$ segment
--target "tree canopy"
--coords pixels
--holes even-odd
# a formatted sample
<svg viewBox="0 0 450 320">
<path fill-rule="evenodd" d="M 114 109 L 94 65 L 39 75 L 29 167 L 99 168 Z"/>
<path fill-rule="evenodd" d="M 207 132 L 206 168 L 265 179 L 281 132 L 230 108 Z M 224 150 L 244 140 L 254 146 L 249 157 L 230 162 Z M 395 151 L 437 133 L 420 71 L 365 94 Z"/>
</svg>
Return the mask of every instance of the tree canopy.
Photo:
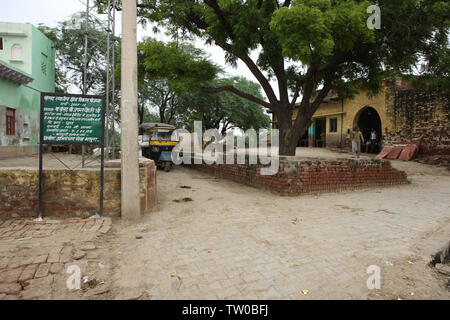
<svg viewBox="0 0 450 320">
<path fill-rule="evenodd" d="M 39 29 L 54 43 L 56 51 L 55 72 L 55 84 L 57 92 L 68 92 L 71 86 L 75 86 L 81 93 L 83 89 L 83 79 L 86 76 L 86 92 L 90 94 L 101 94 L 105 92 L 106 70 L 105 53 L 106 55 L 106 43 L 107 33 L 105 28 L 100 20 L 91 16 L 88 23 L 89 36 L 86 75 L 84 74 L 85 22 L 85 12 L 73 14 L 72 18 L 58 23 L 58 27 L 52 28 L 40 24 Z M 78 24 L 72 24 L 73 20 L 81 22 Z"/>
<path fill-rule="evenodd" d="M 220 128 L 223 135 L 230 129 L 237 128 L 245 131 L 251 128 L 257 130 L 270 127 L 271 122 L 270 118 L 259 104 L 229 92 L 222 92 L 214 94 L 205 93 L 204 89 L 195 91 L 186 92 L 180 96 L 180 114 L 184 115 L 183 123 L 186 128 L 192 130 L 194 120 L 201 120 L 203 123 L 203 129 Z M 225 85 L 231 85 L 246 93 L 253 95 L 262 99 L 260 85 L 242 77 L 232 77 L 217 79 L 207 84 L 211 87 L 217 87 Z"/>
<path fill-rule="evenodd" d="M 192 128 L 194 120 L 202 120 L 205 129 L 216 128 L 221 128 L 223 135 L 228 129 L 237 128 L 245 130 L 252 128 L 256 129 L 269 127 L 270 119 L 259 104 L 227 92 L 215 91 L 217 87 L 231 86 L 238 89 L 242 93 L 256 97 L 262 101 L 262 97 L 259 84 L 250 81 L 241 77 L 228 78 L 219 76 L 224 72 L 209 60 L 205 52 L 189 44 L 176 42 L 167 43 L 148 38 L 138 44 L 138 82 L 139 112 L 140 122 L 145 118 L 146 108 L 151 107 L 156 108 L 158 122 L 169 123 L 187 128 Z"/>
<path fill-rule="evenodd" d="M 448 1 L 432 0 L 382 0 L 376 1 L 340 0 L 206 0 L 202 1 L 180 0 L 138 0 L 138 14 L 141 21 L 154 21 L 174 35 L 185 34 L 203 39 L 208 44 L 214 44 L 226 51 L 226 62 L 234 66 L 238 59 L 244 63 L 261 85 L 267 100 L 262 101 L 253 96 L 245 95 L 233 86 L 217 87 L 214 91 L 227 90 L 270 108 L 277 118 L 280 126 L 280 154 L 294 155 L 297 142 L 310 125 L 312 116 L 332 88 L 342 95 L 353 90 L 356 83 L 377 92 L 384 78 L 394 76 L 420 72 L 429 80 L 448 85 L 448 57 L 449 5 Z M 371 15 L 366 9 L 375 3 L 381 8 L 381 29 L 368 29 L 366 22 Z M 292 110 L 298 102 L 299 116 L 292 123 Z M 251 58 L 251 52 L 259 53 L 256 61 Z M 270 80 L 276 80 L 276 85 L 272 86 Z"/>
</svg>

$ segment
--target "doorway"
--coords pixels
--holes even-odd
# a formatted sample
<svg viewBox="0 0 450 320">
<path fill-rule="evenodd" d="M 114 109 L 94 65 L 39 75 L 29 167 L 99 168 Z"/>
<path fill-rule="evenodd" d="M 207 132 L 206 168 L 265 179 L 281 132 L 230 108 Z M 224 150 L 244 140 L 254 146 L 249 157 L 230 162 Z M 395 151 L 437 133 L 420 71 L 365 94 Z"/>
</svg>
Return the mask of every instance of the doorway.
<svg viewBox="0 0 450 320">
<path fill-rule="evenodd" d="M 317 118 L 319 119 L 315 119 L 315 147 L 325 147 L 326 145 L 326 118 Z"/>
<path fill-rule="evenodd" d="M 373 128 L 376 132 L 376 137 L 377 137 L 376 141 L 377 147 L 373 147 L 373 152 L 377 153 L 381 139 L 382 128 L 381 123 L 381 119 L 377 111 L 372 107 L 368 106 L 361 110 L 357 119 L 357 125 L 360 129 L 360 130 L 363 135 L 364 139 L 367 143 L 371 138 L 371 132 Z"/>
<path fill-rule="evenodd" d="M 307 129 L 306 132 L 304 134 L 300 139 L 298 143 L 297 147 L 308 147 L 308 140 L 309 136 L 308 131 Z"/>
</svg>

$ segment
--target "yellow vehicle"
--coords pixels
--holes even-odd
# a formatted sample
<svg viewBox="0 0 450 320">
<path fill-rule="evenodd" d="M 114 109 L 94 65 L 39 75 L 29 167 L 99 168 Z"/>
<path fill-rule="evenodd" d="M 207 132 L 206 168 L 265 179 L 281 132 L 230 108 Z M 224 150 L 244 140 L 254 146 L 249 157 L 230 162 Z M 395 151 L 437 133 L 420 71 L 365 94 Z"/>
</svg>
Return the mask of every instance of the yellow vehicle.
<svg viewBox="0 0 450 320">
<path fill-rule="evenodd" d="M 139 142 L 142 152 L 142 156 L 146 157 L 155 161 L 157 167 L 169 171 L 173 165 L 171 154 L 173 147 L 179 143 L 178 138 L 172 141 L 172 135 L 176 127 L 168 124 L 160 123 L 145 123 L 139 126 Z"/>
</svg>

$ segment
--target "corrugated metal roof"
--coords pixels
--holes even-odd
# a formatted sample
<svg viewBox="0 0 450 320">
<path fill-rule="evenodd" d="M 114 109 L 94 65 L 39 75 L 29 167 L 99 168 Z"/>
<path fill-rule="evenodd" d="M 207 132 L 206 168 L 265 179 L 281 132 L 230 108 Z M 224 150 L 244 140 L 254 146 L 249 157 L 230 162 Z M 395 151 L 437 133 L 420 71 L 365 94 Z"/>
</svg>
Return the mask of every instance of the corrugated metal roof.
<svg viewBox="0 0 450 320">
<path fill-rule="evenodd" d="M 144 123 L 139 126 L 139 127 L 145 129 L 159 128 L 163 129 L 171 129 L 175 130 L 177 128 L 174 126 L 169 124 L 161 123 Z"/>
<path fill-rule="evenodd" d="M 2 78 L 21 85 L 23 84 L 27 84 L 33 81 L 34 79 L 27 75 L 0 62 L 0 78 Z"/>
</svg>

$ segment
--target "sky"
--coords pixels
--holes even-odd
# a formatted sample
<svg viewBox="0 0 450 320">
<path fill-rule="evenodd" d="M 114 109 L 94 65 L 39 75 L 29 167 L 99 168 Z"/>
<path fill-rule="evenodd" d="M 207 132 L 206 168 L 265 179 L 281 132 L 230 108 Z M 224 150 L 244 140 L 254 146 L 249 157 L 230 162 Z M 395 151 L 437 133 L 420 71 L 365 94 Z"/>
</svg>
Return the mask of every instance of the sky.
<svg viewBox="0 0 450 320">
<path fill-rule="evenodd" d="M 41 23 L 51 27 L 55 27 L 59 21 L 64 21 L 74 13 L 86 10 L 86 0 L 0 0 L 0 21 L 5 22 L 30 23 L 36 26 Z M 226 72 L 230 75 L 237 76 L 243 76 L 253 81 L 257 82 L 255 78 L 243 63 L 239 61 L 237 69 L 225 65 L 224 58 L 224 53 L 221 48 L 215 46 L 203 45 L 202 41 L 198 41 L 194 44 L 210 54 L 210 59 L 219 65 L 223 67 Z M 149 26 L 145 31 L 142 26 L 138 26 L 137 33 L 138 40 L 150 36 L 159 40 L 169 41 L 170 39 L 162 34 L 155 35 Z M 116 30 L 120 35 L 121 25 L 120 13 L 116 13 Z M 101 20 L 106 20 L 106 16 L 100 16 Z M 94 1 L 90 1 L 91 8 Z M 90 12 L 95 13 L 95 9 Z"/>
</svg>

